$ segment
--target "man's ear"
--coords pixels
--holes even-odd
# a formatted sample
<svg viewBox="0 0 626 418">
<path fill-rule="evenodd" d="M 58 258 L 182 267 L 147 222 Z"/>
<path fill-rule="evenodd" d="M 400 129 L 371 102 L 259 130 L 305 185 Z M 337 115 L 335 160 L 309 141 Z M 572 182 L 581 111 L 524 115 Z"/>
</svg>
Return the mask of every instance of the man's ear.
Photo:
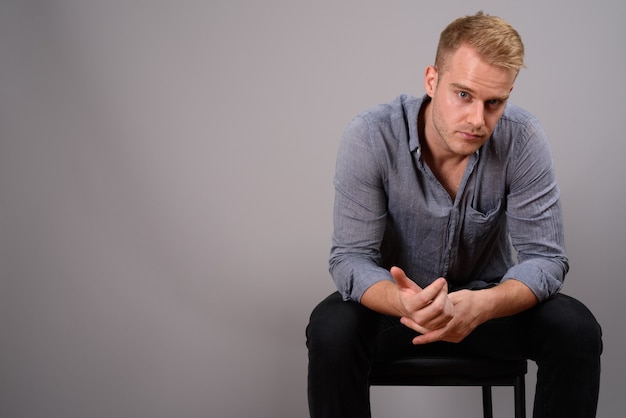
<svg viewBox="0 0 626 418">
<path fill-rule="evenodd" d="M 437 84 L 438 80 L 438 71 L 436 67 L 432 66 L 428 66 L 425 71 L 424 81 L 424 85 L 426 94 L 432 98 L 436 89 Z"/>
</svg>

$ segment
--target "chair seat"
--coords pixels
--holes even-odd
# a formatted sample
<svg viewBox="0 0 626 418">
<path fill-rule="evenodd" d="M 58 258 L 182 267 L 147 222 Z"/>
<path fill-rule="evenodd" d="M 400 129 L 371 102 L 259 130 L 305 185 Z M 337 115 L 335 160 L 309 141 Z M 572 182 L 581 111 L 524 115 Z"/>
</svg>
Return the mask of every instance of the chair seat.
<svg viewBox="0 0 626 418">
<path fill-rule="evenodd" d="M 405 386 L 479 386 L 483 385 L 496 386 L 511 386 L 515 384 L 515 378 L 527 374 L 527 360 L 498 360 L 476 357 L 410 357 L 384 362 L 373 363 L 370 375 L 370 385 Z"/>
</svg>

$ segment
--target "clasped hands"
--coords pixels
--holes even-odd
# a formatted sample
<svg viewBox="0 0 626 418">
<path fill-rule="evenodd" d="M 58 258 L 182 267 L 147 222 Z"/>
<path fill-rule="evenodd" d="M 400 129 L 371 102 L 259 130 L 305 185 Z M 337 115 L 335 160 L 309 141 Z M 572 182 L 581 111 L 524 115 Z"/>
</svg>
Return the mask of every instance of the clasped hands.
<svg viewBox="0 0 626 418">
<path fill-rule="evenodd" d="M 439 278 L 423 289 L 405 275 L 403 270 L 397 267 L 392 267 L 390 271 L 396 283 L 398 290 L 399 304 L 403 312 L 400 320 L 402 324 L 422 334 L 413 339 L 413 344 L 424 344 L 437 341 L 460 342 L 480 323 L 478 319 L 479 314 L 475 291 L 463 290 L 449 293 L 447 282 L 444 278 Z"/>
</svg>

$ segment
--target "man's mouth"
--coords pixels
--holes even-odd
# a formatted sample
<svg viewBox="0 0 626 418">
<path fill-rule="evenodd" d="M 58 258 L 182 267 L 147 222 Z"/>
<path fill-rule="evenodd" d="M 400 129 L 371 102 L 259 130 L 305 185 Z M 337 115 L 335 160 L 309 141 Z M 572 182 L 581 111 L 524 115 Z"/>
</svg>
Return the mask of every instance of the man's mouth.
<svg viewBox="0 0 626 418">
<path fill-rule="evenodd" d="M 463 138 L 464 139 L 471 141 L 475 141 L 483 138 L 484 136 L 483 134 L 467 132 L 461 131 L 460 134 Z"/>
</svg>

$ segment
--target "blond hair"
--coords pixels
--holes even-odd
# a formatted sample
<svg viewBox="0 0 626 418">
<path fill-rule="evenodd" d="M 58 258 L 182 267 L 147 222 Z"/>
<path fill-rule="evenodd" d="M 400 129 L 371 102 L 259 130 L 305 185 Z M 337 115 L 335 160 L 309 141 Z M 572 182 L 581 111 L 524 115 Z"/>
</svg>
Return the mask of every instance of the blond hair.
<svg viewBox="0 0 626 418">
<path fill-rule="evenodd" d="M 436 55 L 435 66 L 444 72 L 448 56 L 464 45 L 474 48 L 481 58 L 492 65 L 517 71 L 524 67 L 524 47 L 520 35 L 509 23 L 498 17 L 489 15 L 480 11 L 474 15 L 458 18 L 447 26 L 441 33 Z"/>
</svg>

